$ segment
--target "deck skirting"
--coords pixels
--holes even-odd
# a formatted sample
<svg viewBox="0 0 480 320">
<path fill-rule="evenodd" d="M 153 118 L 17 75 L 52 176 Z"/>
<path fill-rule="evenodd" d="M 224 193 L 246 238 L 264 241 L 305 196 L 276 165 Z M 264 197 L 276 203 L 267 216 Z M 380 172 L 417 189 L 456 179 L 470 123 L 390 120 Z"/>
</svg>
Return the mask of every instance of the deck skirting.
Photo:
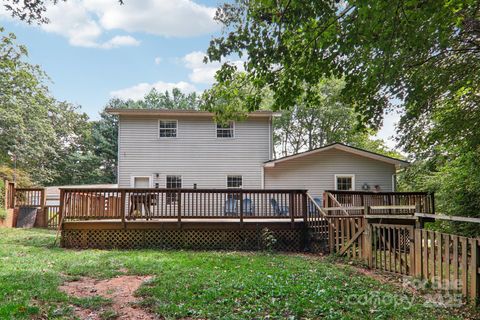
<svg viewBox="0 0 480 320">
<path fill-rule="evenodd" d="M 164 228 L 160 229 L 136 228 L 104 228 L 93 229 L 89 228 L 76 228 L 72 226 L 63 229 L 61 245 L 66 248 L 128 249 L 143 248 L 209 250 L 262 250 L 273 243 L 266 238 L 274 239 L 273 249 L 280 251 L 303 251 L 305 242 L 305 232 L 303 227 L 292 228 L 290 223 L 285 223 L 283 228 L 276 227 L 270 228 L 264 225 L 256 224 L 254 228 L 215 228 L 211 225 L 207 228 Z M 268 228 L 270 237 L 265 236 L 264 228 Z"/>
</svg>

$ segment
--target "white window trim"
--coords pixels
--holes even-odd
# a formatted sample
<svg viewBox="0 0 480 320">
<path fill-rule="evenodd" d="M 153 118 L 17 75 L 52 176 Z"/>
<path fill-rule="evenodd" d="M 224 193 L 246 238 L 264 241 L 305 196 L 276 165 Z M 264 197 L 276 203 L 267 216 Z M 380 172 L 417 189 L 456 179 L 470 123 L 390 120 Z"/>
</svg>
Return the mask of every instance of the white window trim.
<svg viewBox="0 0 480 320">
<path fill-rule="evenodd" d="M 396 179 L 397 174 L 396 176 L 396 174 L 392 174 L 392 192 L 396 192 L 396 184 L 397 186 Z"/>
<path fill-rule="evenodd" d="M 183 183 L 183 177 L 182 175 L 174 174 L 166 174 L 165 177 L 165 189 L 177 189 L 175 188 L 168 188 L 167 185 L 167 181 L 169 176 L 175 176 L 180 177 L 181 185 L 180 189 L 182 189 L 184 184 Z"/>
<path fill-rule="evenodd" d="M 350 191 L 355 191 L 355 174 L 335 174 L 334 177 L 334 182 L 335 190 L 338 190 L 337 182 L 337 178 L 352 178 L 352 190 Z"/>
<path fill-rule="evenodd" d="M 239 174 L 229 174 L 227 175 L 226 176 L 225 181 L 225 185 L 227 189 L 243 189 L 244 184 L 243 175 Z M 238 188 L 228 187 L 228 177 L 231 176 L 237 176 L 241 177 L 242 181 L 242 185 L 241 188 Z"/>
<path fill-rule="evenodd" d="M 232 127 L 233 133 L 232 137 L 218 137 L 217 127 L 218 123 L 215 122 L 215 138 L 218 139 L 232 139 L 236 138 L 236 122 L 234 121 L 230 121 L 228 122 L 232 122 Z"/>
<path fill-rule="evenodd" d="M 149 180 L 149 188 L 152 188 L 153 187 L 152 182 L 153 181 L 152 176 L 131 176 L 131 180 L 130 182 L 131 188 L 135 188 L 135 178 L 148 178 Z"/>
<path fill-rule="evenodd" d="M 167 119 L 161 118 L 163 119 L 158 119 L 157 128 L 157 138 L 160 139 L 176 139 L 179 135 L 179 131 L 178 120 L 176 119 Z M 160 134 L 160 121 L 175 121 L 176 123 L 176 136 L 174 137 L 161 137 Z"/>
</svg>

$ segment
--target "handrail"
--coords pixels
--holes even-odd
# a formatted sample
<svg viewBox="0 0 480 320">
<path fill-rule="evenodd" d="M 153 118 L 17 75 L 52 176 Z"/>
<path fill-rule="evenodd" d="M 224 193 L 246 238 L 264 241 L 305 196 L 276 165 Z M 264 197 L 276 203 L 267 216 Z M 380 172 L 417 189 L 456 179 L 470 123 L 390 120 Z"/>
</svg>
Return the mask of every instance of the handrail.
<svg viewBox="0 0 480 320">
<path fill-rule="evenodd" d="M 60 188 L 61 194 L 61 214 L 66 220 L 109 219 L 121 219 L 123 223 L 125 220 L 165 218 L 176 218 L 180 224 L 182 218 L 192 218 L 196 219 L 205 218 L 238 219 L 241 223 L 248 219 L 256 218 L 275 219 L 280 218 L 289 219 L 294 223 L 297 218 L 306 218 L 307 203 L 306 190 L 274 189 L 187 189 L 147 188 L 143 189 L 131 188 Z M 243 202 L 248 201 L 248 205 Z"/>
<path fill-rule="evenodd" d="M 305 193 L 309 190 L 303 189 L 236 189 L 206 188 L 202 189 L 184 188 L 70 188 L 67 187 L 63 188 L 59 188 L 59 190 L 71 191 L 80 192 L 113 192 L 119 192 L 123 191 L 130 192 L 136 192 L 140 193 L 147 192 L 172 192 L 191 193 L 214 192 L 242 193 L 256 192 L 254 193 L 277 193 L 296 192 Z"/>
<path fill-rule="evenodd" d="M 431 218 L 443 220 L 452 221 L 463 222 L 480 223 L 480 218 L 469 217 L 459 216 L 452 216 L 441 214 L 435 214 L 419 213 L 415 213 L 415 217 L 426 218 Z"/>
<path fill-rule="evenodd" d="M 377 192 L 373 191 L 363 191 L 343 190 L 325 190 L 325 192 L 335 194 L 349 194 L 356 195 L 354 194 L 365 195 L 430 195 L 433 193 L 427 192 L 387 192 L 381 191 Z"/>
</svg>

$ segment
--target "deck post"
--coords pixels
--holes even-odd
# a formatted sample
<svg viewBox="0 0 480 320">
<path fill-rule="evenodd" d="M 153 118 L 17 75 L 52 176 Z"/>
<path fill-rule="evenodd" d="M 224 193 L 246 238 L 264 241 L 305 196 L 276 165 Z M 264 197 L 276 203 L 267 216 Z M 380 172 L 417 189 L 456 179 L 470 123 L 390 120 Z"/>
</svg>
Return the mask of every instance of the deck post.
<svg viewBox="0 0 480 320">
<path fill-rule="evenodd" d="M 4 200 L 3 209 L 8 209 L 9 207 L 9 192 L 8 194 L 9 186 L 9 181 L 5 179 L 3 180 L 4 184 L 4 189 L 5 187 L 4 194 Z"/>
<path fill-rule="evenodd" d="M 181 200 L 181 196 L 182 194 L 180 188 L 177 192 L 177 205 L 178 225 L 180 228 L 181 224 L 181 220 L 182 212 L 181 208 L 182 208 Z"/>
<path fill-rule="evenodd" d="M 62 230 L 63 228 L 63 221 L 64 217 L 65 203 L 64 199 L 65 195 L 65 191 L 62 189 L 60 189 L 60 202 L 58 214 L 58 222 L 59 220 L 58 226 L 58 230 Z"/>
<path fill-rule="evenodd" d="M 120 204 L 120 214 L 124 230 L 125 229 L 126 229 L 125 213 L 126 199 L 126 191 L 124 190 L 121 191 Z"/>
<path fill-rule="evenodd" d="M 365 261 L 370 269 L 372 266 L 372 246 L 371 225 L 367 218 L 363 218 L 365 224 L 365 229 L 363 233 L 363 248 L 361 248 L 365 257 Z M 369 217 L 370 213 L 370 206 L 366 205 L 364 208 L 364 215 Z"/>
<path fill-rule="evenodd" d="M 480 279 L 479 275 L 480 261 L 480 252 L 479 239 L 475 238 L 470 240 L 471 242 L 471 269 L 470 267 L 471 277 L 470 296 L 471 300 L 475 306 L 478 306 L 480 301 Z"/>
<path fill-rule="evenodd" d="M 46 190 L 44 187 L 41 191 L 40 200 L 40 209 L 42 213 L 42 218 L 40 222 L 40 227 L 48 227 L 48 213 L 46 209 Z"/>
<path fill-rule="evenodd" d="M 294 226 L 295 208 L 295 195 L 296 195 L 294 191 L 290 191 L 289 196 L 289 211 L 291 219 L 291 227 L 293 230 Z"/>
<path fill-rule="evenodd" d="M 304 222 L 305 226 L 307 225 L 307 221 L 308 217 L 307 218 L 308 212 L 308 207 L 307 203 L 308 201 L 307 192 L 303 191 L 302 194 L 302 209 Z"/>
<path fill-rule="evenodd" d="M 240 214 L 239 212 L 240 220 L 240 227 L 243 228 L 243 210 L 244 212 L 243 203 L 243 192 L 241 191 L 238 192 L 238 197 L 240 202 L 239 206 Z"/>
</svg>

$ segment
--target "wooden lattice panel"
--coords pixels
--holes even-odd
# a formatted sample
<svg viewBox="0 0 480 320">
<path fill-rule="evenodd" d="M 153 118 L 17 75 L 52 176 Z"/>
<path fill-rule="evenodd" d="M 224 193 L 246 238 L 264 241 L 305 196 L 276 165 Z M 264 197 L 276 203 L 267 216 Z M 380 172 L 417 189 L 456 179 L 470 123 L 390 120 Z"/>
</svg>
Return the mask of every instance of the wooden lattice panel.
<svg viewBox="0 0 480 320">
<path fill-rule="evenodd" d="M 262 248 L 261 234 L 261 230 L 184 230 L 180 229 L 176 230 L 122 230 L 75 230 L 70 229 L 62 231 L 62 246 L 68 248 L 119 248 L 123 249 L 138 248 L 188 249 L 192 249 L 203 250 L 207 249 L 230 250 L 257 250 Z M 273 234 L 277 241 L 275 246 L 277 250 L 284 251 L 299 251 L 303 249 L 304 239 L 302 230 L 273 230 Z"/>
</svg>

